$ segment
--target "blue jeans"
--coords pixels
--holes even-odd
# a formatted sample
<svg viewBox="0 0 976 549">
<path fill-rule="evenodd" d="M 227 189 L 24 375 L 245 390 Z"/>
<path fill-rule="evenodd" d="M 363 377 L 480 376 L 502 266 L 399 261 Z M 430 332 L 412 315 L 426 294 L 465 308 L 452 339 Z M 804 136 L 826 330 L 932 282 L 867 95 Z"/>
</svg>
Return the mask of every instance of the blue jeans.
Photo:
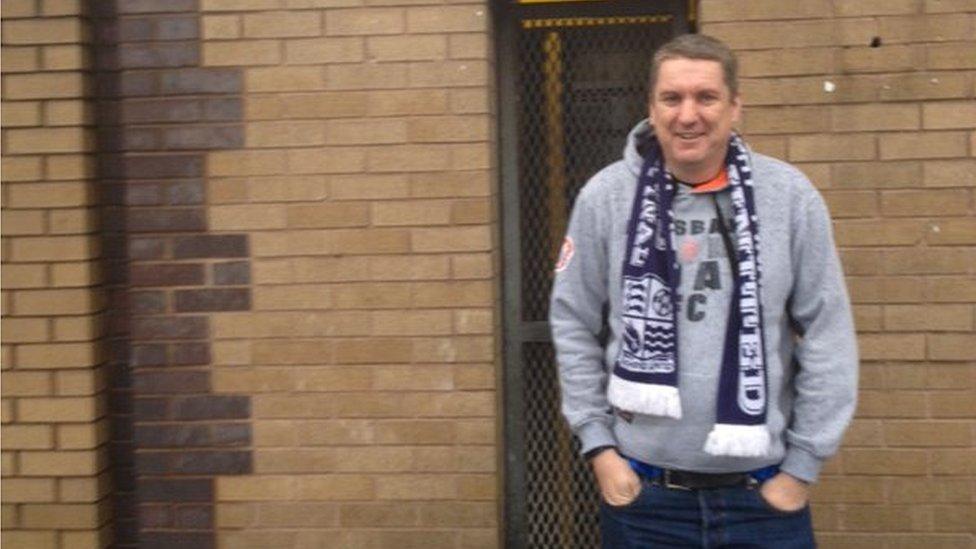
<svg viewBox="0 0 976 549">
<path fill-rule="evenodd" d="M 690 491 L 665 488 L 641 477 L 642 489 L 635 501 L 623 506 L 612 506 L 601 500 L 600 519 L 603 549 L 697 548 L 740 548 L 803 549 L 815 547 L 809 506 L 795 512 L 779 511 L 769 506 L 760 494 L 758 485 L 754 488 L 740 487 Z"/>
</svg>

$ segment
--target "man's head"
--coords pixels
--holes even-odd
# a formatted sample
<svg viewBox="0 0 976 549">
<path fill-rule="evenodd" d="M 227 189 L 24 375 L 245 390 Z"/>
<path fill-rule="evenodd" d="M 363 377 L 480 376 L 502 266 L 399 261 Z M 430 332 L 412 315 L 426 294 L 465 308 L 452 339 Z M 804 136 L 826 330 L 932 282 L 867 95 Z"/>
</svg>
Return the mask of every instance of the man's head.
<svg viewBox="0 0 976 549">
<path fill-rule="evenodd" d="M 734 55 L 722 42 L 704 35 L 683 35 L 662 46 L 653 57 L 650 80 L 649 117 L 662 148 L 667 169 L 678 178 L 684 181 L 695 183 L 707 180 L 715 176 L 722 167 L 733 124 L 739 120 L 741 107 L 737 84 L 737 65 Z"/>
<path fill-rule="evenodd" d="M 649 82 L 649 90 L 653 91 L 656 84 L 660 69 L 662 63 L 670 59 L 688 59 L 709 60 L 717 62 L 721 65 L 724 82 L 733 98 L 738 96 L 738 64 L 737 59 L 729 47 L 719 40 L 705 34 L 687 34 L 676 37 L 656 50 L 652 58 Z"/>
</svg>

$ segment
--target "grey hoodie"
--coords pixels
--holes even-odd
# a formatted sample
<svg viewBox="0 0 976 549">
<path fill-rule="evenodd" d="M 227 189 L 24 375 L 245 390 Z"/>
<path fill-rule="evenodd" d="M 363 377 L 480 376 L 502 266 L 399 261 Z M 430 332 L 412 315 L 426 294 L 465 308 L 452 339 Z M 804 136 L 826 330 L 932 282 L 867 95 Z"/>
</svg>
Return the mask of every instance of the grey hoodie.
<svg viewBox="0 0 976 549">
<path fill-rule="evenodd" d="M 679 388 L 683 415 L 681 419 L 614 413 L 606 397 L 607 378 L 621 344 L 621 273 L 628 221 L 643 159 L 639 151 L 652 132 L 645 120 L 629 134 L 623 159 L 599 171 L 583 188 L 576 199 L 567 234 L 568 243 L 555 276 L 549 317 L 559 366 L 563 413 L 585 452 L 600 445 L 616 445 L 624 455 L 662 467 L 702 472 L 737 472 L 779 464 L 782 470 L 810 483 L 816 480 L 824 460 L 835 453 L 855 408 L 858 364 L 855 333 L 843 276 L 833 241 L 829 214 L 820 195 L 802 173 L 786 163 L 753 152 L 751 156 L 759 230 L 762 301 L 768 386 L 767 423 L 773 440 L 769 454 L 761 458 L 713 456 L 702 449 L 715 421 L 719 371 L 731 294 L 731 272 L 713 201 L 717 199 L 727 224 L 731 211 L 727 189 L 712 193 L 693 193 L 682 184 L 674 200 L 675 225 L 674 244 L 681 268 L 678 312 Z M 609 307 L 609 337 L 604 347 L 600 343 L 604 305 Z"/>
</svg>

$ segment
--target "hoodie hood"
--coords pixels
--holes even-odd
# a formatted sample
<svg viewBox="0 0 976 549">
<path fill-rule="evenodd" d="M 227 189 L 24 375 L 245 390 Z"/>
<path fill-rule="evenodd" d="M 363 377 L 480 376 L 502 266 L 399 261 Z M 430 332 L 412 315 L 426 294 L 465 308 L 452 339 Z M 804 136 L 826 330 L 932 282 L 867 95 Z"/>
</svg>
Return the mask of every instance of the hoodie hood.
<svg viewBox="0 0 976 549">
<path fill-rule="evenodd" d="M 627 167 L 633 174 L 638 175 L 642 168 L 645 159 L 645 155 L 654 144 L 653 130 L 646 118 L 636 124 L 628 134 L 625 146 L 623 152 L 623 160 Z"/>
</svg>

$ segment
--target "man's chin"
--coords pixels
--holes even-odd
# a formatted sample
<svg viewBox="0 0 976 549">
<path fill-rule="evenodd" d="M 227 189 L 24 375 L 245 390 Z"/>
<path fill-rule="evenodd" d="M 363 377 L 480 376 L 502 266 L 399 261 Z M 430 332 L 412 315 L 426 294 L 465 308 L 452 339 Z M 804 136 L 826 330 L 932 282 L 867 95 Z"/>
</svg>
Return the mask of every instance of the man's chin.
<svg viewBox="0 0 976 549">
<path fill-rule="evenodd" d="M 703 163 L 705 159 L 704 155 L 693 152 L 683 152 L 679 151 L 674 156 L 672 160 L 675 165 L 683 167 L 686 169 L 693 169 Z"/>
</svg>

